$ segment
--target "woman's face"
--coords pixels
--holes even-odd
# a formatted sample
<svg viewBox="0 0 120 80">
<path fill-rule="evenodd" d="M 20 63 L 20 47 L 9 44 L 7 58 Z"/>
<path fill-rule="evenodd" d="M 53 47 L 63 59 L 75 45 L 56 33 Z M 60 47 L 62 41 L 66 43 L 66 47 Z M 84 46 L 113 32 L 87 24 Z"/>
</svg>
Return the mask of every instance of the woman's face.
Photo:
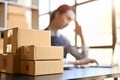
<svg viewBox="0 0 120 80">
<path fill-rule="evenodd" d="M 59 29 L 62 29 L 66 27 L 70 22 L 70 21 L 75 20 L 75 13 L 71 10 L 66 11 L 65 13 L 61 14 L 57 13 L 56 19 L 57 17 L 56 21 Z"/>
</svg>

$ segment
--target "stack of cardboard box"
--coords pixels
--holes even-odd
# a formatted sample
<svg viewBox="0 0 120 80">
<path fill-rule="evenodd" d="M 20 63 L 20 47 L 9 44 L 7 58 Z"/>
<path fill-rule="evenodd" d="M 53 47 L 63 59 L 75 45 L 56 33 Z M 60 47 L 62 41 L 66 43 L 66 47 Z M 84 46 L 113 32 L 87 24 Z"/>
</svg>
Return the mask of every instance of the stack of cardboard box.
<svg viewBox="0 0 120 80">
<path fill-rule="evenodd" d="M 40 75 L 49 74 L 62 73 L 63 71 L 63 48 L 58 46 L 51 46 L 51 36 L 49 31 L 44 31 L 29 29 L 11 28 L 12 29 L 5 30 L 4 33 L 4 46 L 3 53 L 5 54 L 0 55 L 0 64 L 2 64 L 1 69 L 2 72 L 11 73 L 20 73 L 32 75 Z"/>
<path fill-rule="evenodd" d="M 33 45 L 29 46 L 25 46 L 21 47 L 20 52 L 21 57 L 20 55 L 21 62 L 20 63 L 21 65 L 20 72 L 25 74 L 34 75 L 40 75 L 49 74 L 58 73 L 62 73 L 63 71 L 63 66 L 62 68 L 63 63 L 63 59 L 62 61 L 63 55 L 63 49 L 62 47 L 48 46 L 44 46 Z"/>
</svg>

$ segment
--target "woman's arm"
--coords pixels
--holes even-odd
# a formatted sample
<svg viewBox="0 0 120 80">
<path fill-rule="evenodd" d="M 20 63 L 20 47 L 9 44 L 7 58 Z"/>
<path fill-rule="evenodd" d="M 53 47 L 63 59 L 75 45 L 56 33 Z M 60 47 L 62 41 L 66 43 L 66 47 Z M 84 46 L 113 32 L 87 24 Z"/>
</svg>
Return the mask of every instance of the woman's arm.
<svg viewBox="0 0 120 80">
<path fill-rule="evenodd" d="M 81 40 L 82 47 L 81 45 L 82 49 L 82 54 L 80 54 L 84 56 L 84 58 L 89 56 L 87 56 L 88 54 L 88 48 L 85 43 L 84 36 L 83 35 L 81 26 L 79 25 L 77 21 L 75 21 L 75 30 L 74 30 L 76 34 L 78 34 Z"/>
<path fill-rule="evenodd" d="M 82 46 L 86 45 L 85 44 L 83 35 L 81 26 L 79 25 L 77 21 L 75 21 L 75 33 L 79 35 L 81 39 Z"/>
</svg>

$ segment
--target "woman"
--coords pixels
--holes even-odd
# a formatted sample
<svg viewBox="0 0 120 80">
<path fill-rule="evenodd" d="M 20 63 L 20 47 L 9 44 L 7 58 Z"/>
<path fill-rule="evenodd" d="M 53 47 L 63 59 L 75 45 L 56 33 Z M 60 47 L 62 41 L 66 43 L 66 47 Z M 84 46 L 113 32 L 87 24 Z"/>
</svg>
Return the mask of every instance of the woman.
<svg viewBox="0 0 120 80">
<path fill-rule="evenodd" d="M 74 61 L 69 61 L 66 63 L 73 64 L 81 65 L 83 64 L 94 63 L 94 62 L 98 64 L 96 60 L 92 59 L 90 59 L 86 58 L 86 53 L 84 52 L 86 52 L 84 48 L 85 46 L 84 39 L 82 33 L 81 27 L 77 22 L 75 18 L 75 12 L 74 8 L 65 4 L 63 5 L 62 5 L 59 7 L 54 11 L 53 12 L 50 18 L 50 23 L 48 28 L 46 28 L 46 30 L 50 30 L 51 32 L 51 42 L 52 46 L 63 46 L 64 48 L 64 58 L 66 58 L 67 53 L 71 53 L 71 55 L 72 55 L 78 60 Z M 69 22 L 73 20 L 75 21 L 75 25 L 76 25 L 74 32 L 75 30 L 75 33 L 79 35 L 81 39 L 82 47 L 82 53 L 80 54 L 77 49 L 76 47 L 70 45 L 69 39 L 68 41 L 67 38 L 64 36 L 58 33 L 58 30 L 61 29 L 65 28 L 69 23 Z"/>
</svg>

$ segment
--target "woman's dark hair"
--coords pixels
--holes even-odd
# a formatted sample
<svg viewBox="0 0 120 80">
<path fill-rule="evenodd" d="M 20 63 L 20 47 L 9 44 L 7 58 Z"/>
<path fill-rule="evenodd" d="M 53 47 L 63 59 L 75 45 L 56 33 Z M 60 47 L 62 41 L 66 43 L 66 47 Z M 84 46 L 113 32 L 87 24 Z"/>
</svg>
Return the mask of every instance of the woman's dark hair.
<svg viewBox="0 0 120 80">
<path fill-rule="evenodd" d="M 55 15 L 57 11 L 61 14 L 65 13 L 66 11 L 71 10 L 75 13 L 75 9 L 71 6 L 69 6 L 65 4 L 63 5 L 62 5 L 56 9 L 56 10 L 51 13 L 50 20 L 50 24 L 51 22 L 55 17 Z"/>
</svg>

